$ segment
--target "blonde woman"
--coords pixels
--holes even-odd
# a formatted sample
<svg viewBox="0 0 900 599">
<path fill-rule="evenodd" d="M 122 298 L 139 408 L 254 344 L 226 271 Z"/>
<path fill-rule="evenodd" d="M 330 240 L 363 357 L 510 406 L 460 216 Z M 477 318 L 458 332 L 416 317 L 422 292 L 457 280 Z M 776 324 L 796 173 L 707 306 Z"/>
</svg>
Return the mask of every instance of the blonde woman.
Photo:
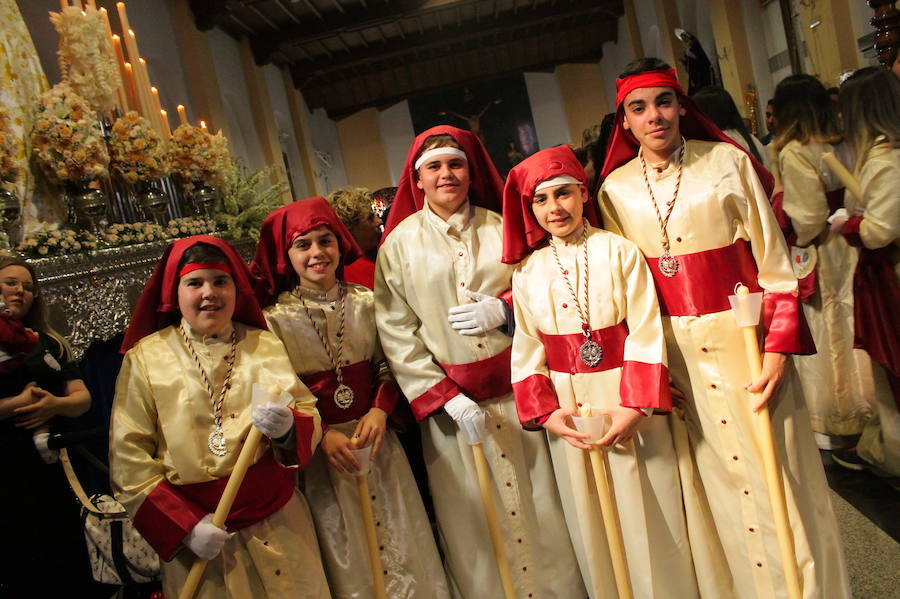
<svg viewBox="0 0 900 599">
<path fill-rule="evenodd" d="M 887 377 L 893 397 L 883 393 L 876 396 L 875 415 L 866 424 L 857 448 L 859 456 L 878 471 L 900 476 L 900 415 L 897 408 L 900 395 L 900 319 L 896 310 L 900 295 L 900 184 L 900 80 L 888 71 L 875 67 L 858 70 L 841 88 L 840 98 L 847 142 L 855 156 L 855 175 L 860 185 L 861 193 L 859 199 L 847 193 L 845 203 L 849 216 L 839 216 L 832 221 L 832 231 L 843 235 L 850 245 L 859 248 L 859 259 L 854 278 L 855 314 L 855 336 L 857 345 L 863 347 L 880 366 L 875 373 L 877 378 Z M 851 457 L 838 452 L 837 459 L 843 461 Z"/>
<path fill-rule="evenodd" d="M 827 90 L 816 78 L 809 75 L 792 75 L 777 85 L 773 102 L 779 127 L 774 143 L 784 186 L 783 208 L 788 220 L 787 236 L 797 277 L 801 280 L 801 296 L 805 296 L 803 307 L 818 352 L 811 356 L 794 356 L 818 444 L 823 450 L 841 447 L 844 440 L 839 437 L 860 434 L 871 413 L 870 403 L 873 397 L 890 393 L 885 385 L 877 383 L 873 375 L 874 364 L 866 353 L 854 348 L 852 274 L 856 264 L 857 254 L 843 237 L 829 231 L 828 217 L 843 205 L 842 185 L 823 162 L 823 155 L 835 151 L 842 140 Z"/>
</svg>

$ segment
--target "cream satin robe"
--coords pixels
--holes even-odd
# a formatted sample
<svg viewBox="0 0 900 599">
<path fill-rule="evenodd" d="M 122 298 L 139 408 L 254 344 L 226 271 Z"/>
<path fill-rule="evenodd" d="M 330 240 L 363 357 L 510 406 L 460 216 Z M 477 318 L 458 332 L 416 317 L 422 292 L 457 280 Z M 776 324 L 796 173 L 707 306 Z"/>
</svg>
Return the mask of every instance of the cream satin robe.
<svg viewBox="0 0 900 599">
<path fill-rule="evenodd" d="M 687 396 L 684 420 L 671 419 L 679 461 L 690 540 L 702 596 L 768 599 L 786 597 L 783 573 L 761 462 L 755 446 L 749 395 L 742 386 L 751 380 L 742 338 L 730 310 L 696 316 L 662 317 L 673 384 Z M 728 144 L 688 140 L 679 195 L 667 227 L 674 256 L 726 247 L 740 239 L 749 241 L 758 271 L 758 285 L 771 292 L 796 292 L 797 284 L 788 260 L 787 249 L 763 189 L 745 153 Z M 788 361 L 780 388 L 770 405 L 777 454 L 783 467 L 788 508 L 806 599 L 850 598 L 841 542 L 829 497 L 829 492 L 796 375 Z M 637 157 L 607 177 L 599 194 L 605 227 L 634 241 L 646 256 L 662 256 L 660 227 L 641 173 Z M 677 166 L 668 164 L 646 170 L 661 212 L 673 196 Z M 678 438 L 683 436 L 686 427 L 693 459 L 687 459 Z"/>
<path fill-rule="evenodd" d="M 784 186 L 784 208 L 797 235 L 796 246 L 814 246 L 817 254 L 817 292 L 802 306 L 818 350 L 815 355 L 793 357 L 811 416 L 813 429 L 819 433 L 833 435 L 852 435 L 860 433 L 865 422 L 871 418 L 874 405 L 885 399 L 892 402 L 890 391 L 883 377 L 877 383 L 872 371 L 878 367 L 864 350 L 854 349 L 853 281 L 858 251 L 849 245 L 841 235 L 830 232 L 827 220 L 831 212 L 825 194 L 842 186 L 822 161 L 822 154 L 836 150 L 829 144 L 811 142 L 803 145 L 793 140 L 783 148 L 778 159 Z"/>
<path fill-rule="evenodd" d="M 447 599 L 450 594 L 429 521 L 403 449 L 393 431 L 388 427 L 382 446 L 368 476 L 378 537 L 386 589 L 389 597 L 397 599 Z M 371 361 L 374 374 L 390 377 L 384 359 L 378 341 L 374 318 L 373 292 L 359 285 L 346 284 L 346 307 L 343 337 L 339 339 L 339 306 L 337 285 L 327 292 L 303 288 L 280 294 L 276 304 L 264 311 L 270 328 L 284 343 L 298 376 L 333 370 L 332 363 L 306 314 L 305 305 L 329 343 L 334 357 L 340 344 L 344 364 Z M 373 595 L 366 540 L 355 478 L 335 471 L 322 451 L 317 451 L 310 466 L 305 471 L 305 493 L 311 507 L 333 596 L 337 599 L 367 599 Z M 355 420 L 330 425 L 350 437 L 359 421 Z"/>
<path fill-rule="evenodd" d="M 144 338 L 126 354 L 116 385 L 116 395 L 111 416 L 110 447 L 110 472 L 114 493 L 133 519 L 147 497 L 163 479 L 174 485 L 207 482 L 229 476 L 239 455 L 239 448 L 251 428 L 251 390 L 253 383 L 275 385 L 291 393 L 295 399 L 293 409 L 313 417 L 315 426 L 310 453 L 322 435 L 313 395 L 297 380 L 281 342 L 271 333 L 235 323 L 238 347 L 231 385 L 223 403 L 223 422 L 227 453 L 220 457 L 212 454 L 207 445 L 208 434 L 213 430 L 213 412 L 208 394 L 195 363 L 174 325 Z M 210 561 L 196 597 L 204 599 L 279 599 L 290 597 L 323 599 L 330 597 L 308 508 L 302 495 L 296 490 L 286 505 L 268 517 L 233 534 L 217 557 Z M 182 320 L 217 394 L 228 370 L 224 359 L 230 350 L 230 328 L 214 338 L 194 333 Z M 177 597 L 196 555 L 183 547 L 170 562 L 161 562 L 165 597 Z M 295 452 L 275 447 L 275 458 L 285 466 L 298 463 Z M 254 463 L 271 448 L 268 442 L 260 444 Z"/>
<path fill-rule="evenodd" d="M 501 264 L 502 224 L 498 214 L 466 204 L 446 222 L 433 213 L 427 206 L 403 221 L 388 237 L 378 253 L 375 288 L 376 319 L 382 346 L 400 386 L 417 414 L 416 400 L 446 379 L 444 371 L 437 363 L 464 364 L 490 358 L 508 349 L 512 340 L 497 329 L 478 336 L 462 336 L 449 326 L 448 309 L 470 301 L 464 292 L 469 289 L 497 297 L 509 289 L 512 268 Z M 577 599 L 586 596 L 565 525 L 546 440 L 542 435 L 527 434 L 520 428 L 512 393 L 479 403 L 487 414 L 488 437 L 483 445 L 491 470 L 502 532 L 518 598 Z M 503 596 L 478 486 L 471 448 L 467 446 L 450 416 L 439 406 L 421 422 L 423 449 L 449 578 L 454 596 L 460 599 L 491 599 Z M 497 377 L 509 377 L 509 371 L 495 373 Z"/>
<path fill-rule="evenodd" d="M 635 597 L 685 599 L 698 596 L 684 518 L 676 457 L 665 415 L 643 417 L 633 441 L 608 450 L 611 475 Z M 512 276 L 517 319 L 512 358 L 512 379 L 515 384 L 534 375 L 549 377 L 561 408 L 575 408 L 578 403 L 605 408 L 619 405 L 622 367 L 598 372 L 572 374 L 548 370 L 545 348 L 540 335 L 581 334 L 582 322 L 551 248 L 540 249 L 524 260 Z M 637 246 L 619 236 L 587 226 L 589 276 L 584 273 L 583 242 L 569 244 L 555 238 L 561 266 L 567 270 L 574 289 L 583 289 L 587 278 L 591 330 L 602 329 L 626 322 L 629 332 L 625 342 L 624 360 L 665 365 L 665 344 L 652 277 Z M 592 599 L 618 597 L 598 498 L 588 453 L 549 433 L 552 458 L 568 526 L 585 583 Z"/>
<path fill-rule="evenodd" d="M 881 143 L 870 150 L 864 163 L 856 174 L 862 190 L 862 199 L 857 199 L 850 193 L 845 194 L 845 206 L 851 214 L 862 213 L 863 217 L 859 233 L 865 248 L 876 249 L 893 245 L 893 261 L 895 270 L 900 278 L 900 150 Z M 857 447 L 859 454 L 867 460 L 894 476 L 900 476 L 900 415 L 890 393 L 880 393 L 876 396 L 875 415 L 865 426 Z M 887 385 L 881 366 L 875 365 L 875 375 L 883 387 Z"/>
</svg>

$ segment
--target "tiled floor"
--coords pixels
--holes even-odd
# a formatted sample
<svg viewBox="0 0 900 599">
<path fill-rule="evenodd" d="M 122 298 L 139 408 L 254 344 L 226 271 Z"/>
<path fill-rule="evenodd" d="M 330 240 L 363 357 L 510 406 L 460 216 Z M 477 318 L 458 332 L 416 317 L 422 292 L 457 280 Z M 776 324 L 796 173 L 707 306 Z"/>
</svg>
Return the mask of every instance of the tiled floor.
<svg viewBox="0 0 900 599">
<path fill-rule="evenodd" d="M 854 599 L 900 599 L 900 489 L 900 482 L 896 479 L 883 479 L 866 472 L 856 472 L 845 469 L 833 463 L 829 452 L 822 452 L 827 477 L 833 492 L 832 501 L 841 530 Z"/>
</svg>

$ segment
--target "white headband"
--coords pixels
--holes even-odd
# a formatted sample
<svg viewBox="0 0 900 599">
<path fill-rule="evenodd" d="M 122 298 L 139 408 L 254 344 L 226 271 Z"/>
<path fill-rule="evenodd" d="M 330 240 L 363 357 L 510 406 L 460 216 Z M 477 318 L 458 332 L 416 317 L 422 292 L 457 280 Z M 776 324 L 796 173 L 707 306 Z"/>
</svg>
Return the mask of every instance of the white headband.
<svg viewBox="0 0 900 599">
<path fill-rule="evenodd" d="M 543 189 L 560 185 L 569 184 L 582 184 L 582 182 L 570 175 L 561 175 L 551 179 L 545 180 L 537 185 L 534 190 L 535 193 Z"/>
<path fill-rule="evenodd" d="M 414 170 L 418 170 L 418 168 L 428 160 L 436 156 L 443 155 L 451 155 L 460 157 L 467 161 L 467 155 L 461 150 L 451 146 L 441 147 L 431 149 L 424 152 L 416 161 L 414 165 Z"/>
</svg>

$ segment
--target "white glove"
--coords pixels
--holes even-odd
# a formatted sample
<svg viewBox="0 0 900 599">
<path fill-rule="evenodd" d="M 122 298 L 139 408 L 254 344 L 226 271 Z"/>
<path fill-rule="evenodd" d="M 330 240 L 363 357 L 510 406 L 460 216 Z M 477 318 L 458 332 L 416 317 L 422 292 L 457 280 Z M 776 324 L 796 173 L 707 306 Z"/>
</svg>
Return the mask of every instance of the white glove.
<svg viewBox="0 0 900 599">
<path fill-rule="evenodd" d="M 495 297 L 473 291 L 467 290 L 466 294 L 474 303 L 464 304 L 451 308 L 448 312 L 448 319 L 453 329 L 462 335 L 479 335 L 503 325 L 507 322 L 507 313 L 503 301 Z"/>
<path fill-rule="evenodd" d="M 212 514 L 206 514 L 194 527 L 186 536 L 183 543 L 200 558 L 208 561 L 216 557 L 221 551 L 225 543 L 229 537 L 228 533 L 212 524 Z"/>
<path fill-rule="evenodd" d="M 833 223 L 834 220 L 841 217 L 845 218 L 849 218 L 849 212 L 844 208 L 839 208 L 833 213 L 828 217 L 827 222 L 829 225 Z"/>
<path fill-rule="evenodd" d="M 40 433 L 33 436 L 33 441 L 36 449 L 45 463 L 52 464 L 58 461 L 58 451 L 50 449 L 48 446 L 49 433 Z"/>
<path fill-rule="evenodd" d="M 268 402 L 254 408 L 251 415 L 253 425 L 264 434 L 271 439 L 279 439 L 288 433 L 294 425 L 294 418 L 292 412 L 289 408 L 273 402 Z"/>
<path fill-rule="evenodd" d="M 443 406 L 445 411 L 457 422 L 468 420 L 478 417 L 483 414 L 483 409 L 474 401 L 461 393 L 452 398 Z"/>
</svg>

